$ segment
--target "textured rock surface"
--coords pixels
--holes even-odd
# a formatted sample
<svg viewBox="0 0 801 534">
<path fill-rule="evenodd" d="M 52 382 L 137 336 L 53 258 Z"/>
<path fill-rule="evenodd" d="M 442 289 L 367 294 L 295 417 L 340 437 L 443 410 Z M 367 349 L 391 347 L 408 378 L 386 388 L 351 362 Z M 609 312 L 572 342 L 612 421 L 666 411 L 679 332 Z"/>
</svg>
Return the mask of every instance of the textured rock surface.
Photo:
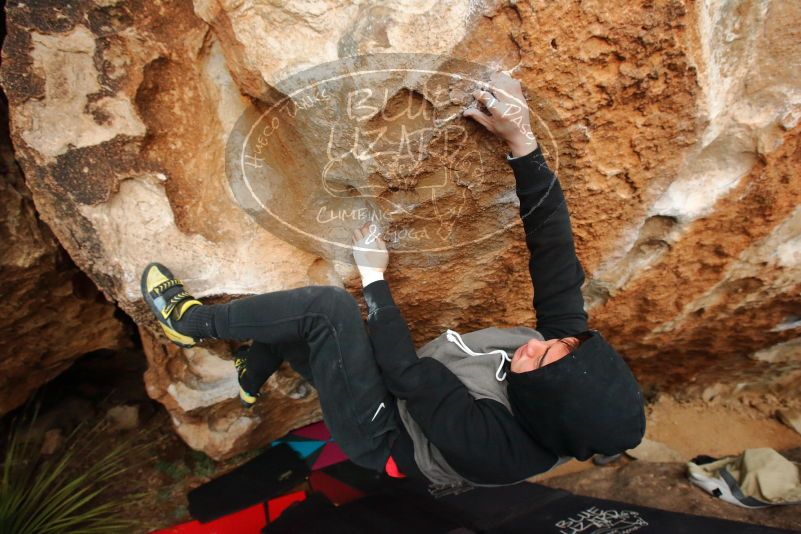
<svg viewBox="0 0 801 534">
<path fill-rule="evenodd" d="M 0 106 L 0 248 L 0 293 L 3 297 L 0 309 L 0 416 L 23 403 L 33 391 L 69 367 L 75 359 L 88 352 L 105 348 L 113 349 L 129 345 L 124 325 L 114 316 L 115 307 L 107 302 L 91 281 L 73 265 L 46 225 L 40 222 L 14 157 L 7 129 L 7 108 L 4 101 Z"/>
<path fill-rule="evenodd" d="M 353 2 L 295 2 L 283 4 L 213 0 L 158 2 L 98 2 L 8 4 L 9 35 L 3 47 L 2 81 L 10 100 L 13 143 L 40 213 L 81 269 L 140 324 L 150 365 L 146 378 L 149 394 L 166 405 L 182 438 L 215 457 L 230 455 L 320 416 L 313 392 L 304 396 L 296 376 L 285 368 L 269 383 L 266 400 L 251 414 L 236 405 L 229 344 L 217 343 L 186 351 L 165 345 L 138 296 L 138 273 L 149 260 L 166 261 L 196 295 L 218 302 L 232 297 L 314 283 L 344 285 L 356 291 L 353 268 L 265 228 L 238 204 L 226 178 L 226 141 L 238 118 L 258 99 L 263 106 L 281 99 L 281 81 L 310 67 L 352 55 L 379 52 L 426 52 L 514 70 L 531 100 L 548 104 L 549 160 L 556 161 L 574 221 L 577 248 L 588 276 L 585 294 L 592 321 L 629 359 L 640 377 L 652 387 L 698 395 L 770 390 L 783 398 L 798 396 L 792 385 L 800 377 L 801 183 L 799 179 L 801 98 L 801 6 L 791 2 L 658 0 L 618 9 L 605 2 Z M 450 327 L 459 330 L 533 323 L 526 256 L 520 225 L 496 233 L 500 222 L 516 218 L 512 181 L 501 146 L 473 124 L 454 122 L 483 156 L 478 182 L 464 179 L 437 201 L 458 215 L 454 229 L 495 236 L 438 257 L 396 253 L 388 276 L 418 344 Z M 280 169 L 281 181 L 267 184 L 284 206 L 305 206 L 316 160 L 325 151 L 324 136 L 308 125 L 332 127 L 332 118 L 305 116 L 269 155 L 269 163 Z M 387 187 L 404 190 L 391 180 L 412 177 L 410 195 L 437 176 L 436 158 L 423 159 L 413 170 L 396 165 L 395 174 L 369 174 Z M 460 101 L 464 88 L 455 83 L 445 104 L 431 100 L 408 78 L 389 85 L 400 99 L 407 95 L 437 115 Z M 422 202 L 407 215 L 427 214 L 432 205 Z M 410 117 L 405 126 L 434 129 Z M 465 214 L 455 208 L 469 197 Z M 369 175 L 367 164 L 352 168 Z"/>
</svg>

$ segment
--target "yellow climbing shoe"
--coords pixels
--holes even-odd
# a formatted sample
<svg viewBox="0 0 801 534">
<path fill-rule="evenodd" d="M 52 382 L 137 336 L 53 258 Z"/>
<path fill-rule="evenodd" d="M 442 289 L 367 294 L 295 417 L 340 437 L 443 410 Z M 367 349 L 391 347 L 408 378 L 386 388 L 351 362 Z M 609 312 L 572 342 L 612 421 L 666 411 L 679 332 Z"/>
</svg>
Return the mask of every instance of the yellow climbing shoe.
<svg viewBox="0 0 801 534">
<path fill-rule="evenodd" d="M 247 372 L 247 351 L 248 347 L 241 347 L 234 355 L 234 362 L 237 374 L 239 385 L 239 397 L 241 405 L 246 408 L 252 408 L 260 395 L 260 391 L 253 394 L 249 393 L 245 388 L 243 384 L 243 380 Z"/>
<path fill-rule="evenodd" d="M 179 320 L 190 307 L 203 304 L 186 292 L 181 281 L 173 276 L 169 269 L 158 263 L 154 262 L 147 265 L 144 270 L 141 277 L 141 290 L 143 298 L 150 308 L 168 338 L 179 346 L 186 348 L 194 346 L 200 340 L 180 333 L 175 328 L 173 322 Z"/>
</svg>

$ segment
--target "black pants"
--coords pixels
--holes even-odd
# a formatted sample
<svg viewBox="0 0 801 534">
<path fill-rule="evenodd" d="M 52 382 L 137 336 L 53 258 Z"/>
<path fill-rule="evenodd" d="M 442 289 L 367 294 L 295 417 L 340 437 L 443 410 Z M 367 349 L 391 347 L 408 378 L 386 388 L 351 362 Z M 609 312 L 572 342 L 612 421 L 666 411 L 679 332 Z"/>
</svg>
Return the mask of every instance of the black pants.
<svg viewBox="0 0 801 534">
<path fill-rule="evenodd" d="M 213 307 L 215 328 L 219 339 L 240 340 L 253 339 L 253 344 L 247 353 L 249 363 L 256 358 L 284 359 L 317 389 L 325 423 L 331 434 L 346 455 L 356 464 L 382 472 L 392 445 L 399 433 L 395 412 L 395 399 L 386 388 L 379 368 L 374 357 L 365 324 L 355 299 L 344 289 L 334 286 L 309 286 L 246 297 Z M 255 389 L 268 377 L 263 375 Z"/>
</svg>

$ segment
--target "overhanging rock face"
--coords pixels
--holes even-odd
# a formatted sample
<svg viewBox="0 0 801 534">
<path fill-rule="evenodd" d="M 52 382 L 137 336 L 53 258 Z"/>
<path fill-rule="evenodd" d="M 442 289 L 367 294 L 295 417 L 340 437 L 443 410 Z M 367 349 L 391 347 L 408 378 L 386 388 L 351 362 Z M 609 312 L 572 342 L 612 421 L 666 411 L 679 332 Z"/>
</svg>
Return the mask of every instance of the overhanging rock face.
<svg viewBox="0 0 801 534">
<path fill-rule="evenodd" d="M 38 388 L 65 370 L 82 354 L 101 349 L 117 349 L 129 345 L 128 332 L 114 315 L 115 307 L 107 301 L 85 274 L 73 265 L 48 228 L 38 218 L 21 173 L 15 163 L 7 128 L 7 108 L 3 102 L 0 109 L 0 195 L 0 292 L 3 296 L 0 314 L 0 416 L 22 404 Z"/>
<path fill-rule="evenodd" d="M 265 396 L 252 414 L 239 409 L 229 343 L 217 342 L 185 351 L 166 344 L 139 297 L 138 275 L 149 260 L 165 262 L 196 295 L 217 303 L 238 296 L 311 284 L 343 285 L 358 293 L 354 268 L 343 259 L 345 232 L 365 216 L 380 219 L 395 239 L 388 277 L 418 344 L 448 328 L 464 331 L 495 325 L 533 324 L 531 289 L 512 179 L 501 144 L 456 113 L 492 68 L 512 69 L 525 88 L 542 144 L 559 175 L 572 213 L 577 249 L 589 279 L 584 291 L 593 324 L 627 356 L 643 380 L 662 388 L 736 383 L 792 393 L 790 378 L 799 374 L 801 236 L 799 119 L 801 115 L 801 8 L 790 2 L 709 2 L 704 6 L 675 0 L 615 11 L 601 2 L 508 5 L 482 1 L 325 3 L 145 2 L 98 2 L 10 4 L 1 78 L 10 102 L 12 140 L 39 212 L 81 269 L 139 323 L 150 364 L 147 390 L 170 410 L 178 433 L 191 445 L 221 459 L 321 416 L 316 398 L 290 369 L 282 369 L 267 385 Z M 382 70 L 364 56 L 389 53 L 400 59 Z"/>
</svg>

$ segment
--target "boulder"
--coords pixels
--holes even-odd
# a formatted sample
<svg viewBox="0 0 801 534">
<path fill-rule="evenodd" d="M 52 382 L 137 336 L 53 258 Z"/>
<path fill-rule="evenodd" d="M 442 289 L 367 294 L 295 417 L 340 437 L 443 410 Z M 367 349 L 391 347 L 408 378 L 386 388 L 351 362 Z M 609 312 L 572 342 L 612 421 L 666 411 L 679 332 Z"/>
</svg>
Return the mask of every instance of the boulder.
<svg viewBox="0 0 801 534">
<path fill-rule="evenodd" d="M 449 327 L 462 332 L 489 326 L 535 325 L 528 262 L 505 147 L 458 113 L 495 68 L 512 71 L 523 84 L 546 157 L 560 176 L 572 216 L 577 251 L 587 273 L 585 296 L 592 323 L 626 356 L 646 387 L 695 392 L 730 378 L 786 396 L 798 395 L 790 380 L 778 381 L 773 362 L 782 362 L 786 374 L 801 373 L 797 359 L 772 355 L 769 361 L 746 357 L 772 347 L 792 347 L 801 330 L 797 295 L 801 278 L 801 182 L 799 178 L 801 77 L 798 3 L 658 0 L 618 9 L 605 2 L 506 3 L 477 0 L 405 2 L 237 2 L 206 0 L 168 2 L 79 0 L 67 6 L 55 1 L 9 4 L 0 78 L 9 99 L 13 145 L 39 212 L 80 269 L 139 324 L 149 365 L 145 378 L 149 394 L 166 406 L 181 437 L 216 459 L 227 457 L 320 417 L 317 399 L 290 369 L 281 368 L 252 413 L 237 406 L 230 344 L 219 341 L 184 351 L 166 343 L 139 296 L 139 274 L 149 260 L 167 263 L 194 294 L 211 302 L 310 284 L 334 284 L 358 293 L 358 280 L 344 245 L 349 229 L 371 219 L 385 227 L 393 254 L 387 278 L 419 345 Z"/>
<path fill-rule="evenodd" d="M 86 353 L 101 349 L 117 349 L 130 345 L 127 330 L 115 315 L 115 306 L 107 301 L 91 280 L 73 264 L 46 224 L 41 222 L 14 156 L 8 130 L 7 108 L 4 101 L 0 107 L 0 248 L 0 293 L 3 297 L 0 308 L 0 416 L 24 403 L 35 390 L 65 370 L 79 357 Z"/>
</svg>

